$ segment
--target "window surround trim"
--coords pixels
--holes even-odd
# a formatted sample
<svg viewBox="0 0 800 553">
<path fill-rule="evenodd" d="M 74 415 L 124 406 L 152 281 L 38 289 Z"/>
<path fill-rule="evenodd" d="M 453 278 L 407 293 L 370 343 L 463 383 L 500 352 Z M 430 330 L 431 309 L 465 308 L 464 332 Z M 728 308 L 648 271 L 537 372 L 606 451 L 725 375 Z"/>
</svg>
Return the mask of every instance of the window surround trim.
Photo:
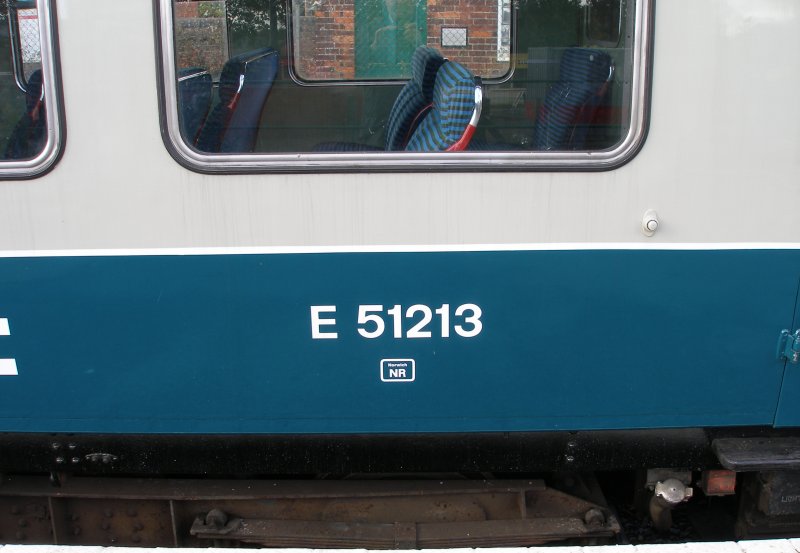
<svg viewBox="0 0 800 553">
<path fill-rule="evenodd" d="M 615 169 L 629 162 L 640 150 L 648 133 L 652 74 L 653 26 L 656 0 L 637 0 L 634 17 L 633 56 L 630 121 L 626 135 L 615 147 L 606 150 L 569 152 L 512 152 L 504 151 L 484 152 L 412 153 L 408 152 L 376 153 L 269 153 L 213 154 L 201 152 L 188 144 L 181 138 L 178 113 L 172 0 L 154 0 L 161 122 L 162 137 L 169 152 L 178 163 L 191 170 L 206 174 L 229 173 L 377 172 L 458 171 L 599 171 Z"/>
<path fill-rule="evenodd" d="M 54 0 L 36 0 L 41 44 L 42 70 L 44 77 L 44 93 L 46 104 L 46 123 L 47 135 L 44 147 L 36 157 L 25 160 L 0 160 L 0 179 L 25 179 L 39 176 L 52 169 L 62 153 L 64 140 L 63 108 L 56 54 L 58 50 L 56 27 L 56 13 Z"/>
</svg>

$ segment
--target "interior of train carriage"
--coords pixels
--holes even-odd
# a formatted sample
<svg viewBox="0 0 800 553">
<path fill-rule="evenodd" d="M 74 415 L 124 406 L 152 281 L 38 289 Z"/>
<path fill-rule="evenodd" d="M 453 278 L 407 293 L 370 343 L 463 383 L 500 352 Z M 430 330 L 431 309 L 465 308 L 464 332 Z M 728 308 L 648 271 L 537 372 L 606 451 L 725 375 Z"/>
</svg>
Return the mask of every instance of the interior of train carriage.
<svg viewBox="0 0 800 553">
<path fill-rule="evenodd" d="M 37 7 L 34 1 L 0 0 L 0 159 L 12 160 L 33 158 L 43 149 L 46 137 L 45 104 L 42 94 L 41 47 Z"/>
<path fill-rule="evenodd" d="M 471 151 L 595 151 L 609 149 L 622 140 L 629 126 L 635 0 L 173 0 L 173 23 L 179 119 L 184 140 L 201 152 L 349 152 L 466 150 Z M 415 83 L 414 95 L 422 88 L 423 108 L 406 106 L 410 86 Z M 453 146 L 470 120 L 476 122 L 466 143 Z M 425 139 L 422 128 L 426 134 L 446 135 L 445 143 Z M 481 87 L 477 103 L 474 87 Z"/>
</svg>

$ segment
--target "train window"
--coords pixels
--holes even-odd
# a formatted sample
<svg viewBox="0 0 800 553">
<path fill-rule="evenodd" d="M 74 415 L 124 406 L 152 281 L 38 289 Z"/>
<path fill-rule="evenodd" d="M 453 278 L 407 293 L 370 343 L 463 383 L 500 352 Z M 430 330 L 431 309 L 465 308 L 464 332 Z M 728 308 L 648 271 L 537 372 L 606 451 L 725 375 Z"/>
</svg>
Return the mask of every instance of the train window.
<svg viewBox="0 0 800 553">
<path fill-rule="evenodd" d="M 459 2 L 416 0 L 354 0 L 348 5 L 338 2 L 319 2 L 315 0 L 291 0 L 293 37 L 292 67 L 299 78 L 310 81 L 347 80 L 408 79 L 412 78 L 411 63 L 415 49 L 424 45 L 438 47 L 444 56 L 469 60 L 470 69 L 486 78 L 502 77 L 511 70 L 506 41 L 498 48 L 497 28 L 505 16 L 507 36 L 510 40 L 510 2 L 499 8 L 497 0 L 470 0 L 468 5 L 458 6 Z"/>
<path fill-rule="evenodd" d="M 49 0 L 0 0 L 0 114 L 0 178 L 21 178 L 34 176 L 48 170 L 58 157 L 61 141 L 60 106 L 57 94 L 56 71 L 54 64 L 53 37 L 53 23 Z"/>
<path fill-rule="evenodd" d="M 652 0 L 159 0 L 165 142 L 179 161 L 201 171 L 487 169 L 606 169 L 622 164 L 635 153 L 643 140 L 647 110 L 648 57 Z"/>
</svg>

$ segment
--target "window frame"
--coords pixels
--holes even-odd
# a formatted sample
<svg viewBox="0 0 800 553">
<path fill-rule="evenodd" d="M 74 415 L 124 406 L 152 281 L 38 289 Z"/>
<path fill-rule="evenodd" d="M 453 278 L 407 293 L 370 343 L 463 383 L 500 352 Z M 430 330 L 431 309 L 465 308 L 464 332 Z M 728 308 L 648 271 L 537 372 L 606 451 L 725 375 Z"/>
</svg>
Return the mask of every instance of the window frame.
<svg viewBox="0 0 800 553">
<path fill-rule="evenodd" d="M 395 152 L 357 153 L 204 153 L 183 141 L 180 131 L 178 110 L 172 0 L 154 0 L 162 139 L 168 151 L 178 163 L 193 171 L 206 174 L 233 173 L 255 174 L 261 173 L 390 172 L 560 171 L 604 171 L 617 168 L 629 162 L 642 148 L 649 129 L 649 120 L 652 74 L 653 27 L 656 0 L 637 0 L 633 24 L 633 51 L 630 97 L 630 124 L 624 137 L 614 148 L 592 151 L 531 151 L 521 152 L 499 151 L 434 152 L 428 153 Z"/>
<path fill-rule="evenodd" d="M 38 177 L 50 171 L 59 159 L 63 151 L 65 132 L 62 91 L 58 59 L 57 24 L 55 2 L 51 0 L 35 0 L 38 13 L 39 32 L 41 44 L 42 68 L 44 79 L 44 94 L 46 105 L 46 123 L 47 137 L 42 151 L 34 158 L 23 160 L 14 160 L 0 159 L 0 180 L 27 179 Z"/>
</svg>

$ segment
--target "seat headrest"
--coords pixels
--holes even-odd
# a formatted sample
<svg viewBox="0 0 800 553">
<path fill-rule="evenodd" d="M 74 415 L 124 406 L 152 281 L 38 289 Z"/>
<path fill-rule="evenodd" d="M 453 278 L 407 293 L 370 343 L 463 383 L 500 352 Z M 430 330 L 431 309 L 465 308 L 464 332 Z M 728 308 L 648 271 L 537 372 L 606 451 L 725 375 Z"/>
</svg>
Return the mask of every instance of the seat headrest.
<svg viewBox="0 0 800 553">
<path fill-rule="evenodd" d="M 460 138 L 473 113 L 475 106 L 475 79 L 473 74 L 464 66 L 456 62 L 449 61 L 443 65 L 437 75 L 434 91 L 434 109 L 438 111 L 442 120 L 443 130 L 456 140 Z"/>
<path fill-rule="evenodd" d="M 606 53 L 600 50 L 574 47 L 567 49 L 563 54 L 560 66 L 560 81 L 576 83 L 601 83 L 605 81 L 609 78 L 611 62 L 610 56 Z"/>
<path fill-rule="evenodd" d="M 26 102 L 27 111 L 30 112 L 35 109 L 39 102 L 43 98 L 42 94 L 43 84 L 43 77 L 41 69 L 36 69 L 30 76 L 27 83 Z"/>
<path fill-rule="evenodd" d="M 475 107 L 476 84 L 474 75 L 466 68 L 457 62 L 447 61 L 442 65 L 437 74 L 433 96 L 433 107 L 417 129 L 406 147 L 407 151 L 444 151 L 460 139 L 472 118 Z"/>
<path fill-rule="evenodd" d="M 229 59 L 224 65 L 219 82 L 219 98 L 222 103 L 228 103 L 239 90 L 246 78 L 247 84 L 257 84 L 272 83 L 278 66 L 278 52 L 271 47 L 253 52 L 249 52 Z"/>
<path fill-rule="evenodd" d="M 560 150 L 575 150 L 584 148 L 589 125 L 601 99 L 600 95 L 605 88 L 605 82 L 610 79 L 612 63 L 609 54 L 599 50 L 583 48 L 570 48 L 563 52 L 560 68 L 560 80 L 550 88 L 539 110 L 535 127 L 533 144 L 535 150 L 545 151 Z"/>
<path fill-rule="evenodd" d="M 411 63 L 412 78 L 422 90 L 423 94 L 429 102 L 432 97 L 437 73 L 439 69 L 445 61 L 441 54 L 435 49 L 425 46 L 420 46 L 414 52 Z"/>
</svg>

